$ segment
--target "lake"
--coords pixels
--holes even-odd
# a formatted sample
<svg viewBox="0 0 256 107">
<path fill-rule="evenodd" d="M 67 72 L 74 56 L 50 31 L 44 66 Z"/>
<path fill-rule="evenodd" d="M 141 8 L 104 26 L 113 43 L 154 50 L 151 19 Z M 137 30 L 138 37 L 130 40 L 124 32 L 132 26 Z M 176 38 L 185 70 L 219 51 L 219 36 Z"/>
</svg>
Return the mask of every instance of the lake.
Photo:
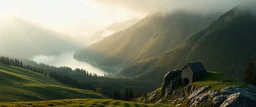
<svg viewBox="0 0 256 107">
<path fill-rule="evenodd" d="M 59 67 L 61 66 L 65 66 L 69 67 L 73 69 L 78 68 L 83 69 L 91 73 L 95 73 L 100 76 L 104 76 L 102 75 L 107 74 L 106 72 L 86 62 L 78 61 L 75 59 L 73 57 L 74 52 L 68 52 L 64 53 L 61 53 L 63 54 L 53 56 L 39 55 L 32 57 L 30 60 L 34 61 L 38 63 L 42 63 L 50 65 Z"/>
</svg>

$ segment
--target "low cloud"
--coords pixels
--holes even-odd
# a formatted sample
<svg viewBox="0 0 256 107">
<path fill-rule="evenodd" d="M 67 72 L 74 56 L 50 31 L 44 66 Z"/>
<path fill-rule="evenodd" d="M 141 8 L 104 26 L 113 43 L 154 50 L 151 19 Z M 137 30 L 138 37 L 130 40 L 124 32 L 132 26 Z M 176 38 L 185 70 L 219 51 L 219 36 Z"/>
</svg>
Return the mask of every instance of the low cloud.
<svg viewBox="0 0 256 107">
<path fill-rule="evenodd" d="M 161 0 L 161 2 L 158 0 L 114 0 L 94 0 L 98 3 L 105 6 L 113 6 L 122 8 L 126 8 L 131 10 L 149 14 L 149 13 L 161 11 L 159 12 L 167 12 L 172 11 L 178 9 L 186 9 L 192 11 L 208 12 L 217 11 L 226 11 L 245 1 L 249 1 L 247 0 Z"/>
</svg>

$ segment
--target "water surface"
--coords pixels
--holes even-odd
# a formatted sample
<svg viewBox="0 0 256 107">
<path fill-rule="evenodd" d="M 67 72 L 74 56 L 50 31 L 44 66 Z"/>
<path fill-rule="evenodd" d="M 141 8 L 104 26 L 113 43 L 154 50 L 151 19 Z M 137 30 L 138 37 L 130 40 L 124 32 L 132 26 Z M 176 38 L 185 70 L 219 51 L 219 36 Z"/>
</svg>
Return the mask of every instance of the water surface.
<svg viewBox="0 0 256 107">
<path fill-rule="evenodd" d="M 73 58 L 73 56 L 74 52 L 65 52 L 67 53 L 63 53 L 59 55 L 54 56 L 38 55 L 31 58 L 30 60 L 34 61 L 38 63 L 42 63 L 50 65 L 59 67 L 61 66 L 65 66 L 69 67 L 73 69 L 78 68 L 83 69 L 91 73 L 95 73 L 100 76 L 104 76 L 102 75 L 107 74 L 106 72 L 86 62 L 77 61 L 77 60 Z"/>
</svg>

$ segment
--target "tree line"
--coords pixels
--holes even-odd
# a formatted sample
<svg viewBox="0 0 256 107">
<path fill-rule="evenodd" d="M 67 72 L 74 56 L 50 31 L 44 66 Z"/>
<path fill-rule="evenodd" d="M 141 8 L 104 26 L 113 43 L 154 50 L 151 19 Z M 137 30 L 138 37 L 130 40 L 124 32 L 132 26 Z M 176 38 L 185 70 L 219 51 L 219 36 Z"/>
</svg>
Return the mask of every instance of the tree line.
<svg viewBox="0 0 256 107">
<path fill-rule="evenodd" d="M 95 91 L 103 94 L 106 95 L 111 98 L 120 100 L 124 100 L 128 101 L 133 100 L 136 95 L 137 97 L 141 95 L 140 93 L 134 94 L 133 89 L 123 88 L 127 85 L 124 84 L 126 81 L 125 79 L 119 79 L 104 77 L 91 73 L 83 69 L 79 69 L 79 68 L 72 70 L 71 68 L 63 66 L 64 67 L 56 67 L 41 63 L 38 64 L 32 61 L 30 61 L 34 63 L 26 64 L 24 64 L 23 61 L 17 59 L 1 56 L 0 59 L 0 64 L 4 64 L 10 66 L 15 66 L 19 67 L 35 72 L 43 74 L 50 77 L 63 84 L 66 85 L 73 87 L 78 88 Z M 114 81 L 116 84 L 116 81 L 118 81 L 125 86 L 123 87 L 112 87 Z"/>
<path fill-rule="evenodd" d="M 126 88 L 126 89 L 123 94 L 122 94 L 120 90 L 114 90 L 113 93 L 113 99 L 123 100 L 127 101 L 131 101 L 134 100 L 135 97 L 133 92 L 132 89 L 130 89 Z"/>
<path fill-rule="evenodd" d="M 70 78 L 71 77 L 64 75 L 59 74 L 61 73 L 51 72 L 46 72 L 44 69 L 30 66 L 28 65 L 24 65 L 23 62 L 17 59 L 13 58 L 5 57 L 6 56 L 1 56 L 0 59 L 0 64 L 4 64 L 8 66 L 12 66 L 21 67 L 21 68 L 29 70 L 35 72 L 43 74 L 48 76 L 63 84 L 70 86 L 76 86 L 77 88 L 78 84 L 78 81 L 76 79 Z M 67 67 L 61 67 L 58 69 L 65 69 L 72 70 L 71 68 Z M 76 69 L 76 71 L 80 72 L 84 72 L 85 70 L 80 69 Z M 98 75 L 93 75 L 87 72 L 84 73 L 88 75 L 89 76 L 96 76 Z M 44 65 L 47 66 L 49 65 Z"/>
<path fill-rule="evenodd" d="M 249 63 L 247 66 L 246 70 L 244 71 L 243 78 L 244 81 L 249 84 L 256 85 L 256 68 L 254 64 L 255 63 Z"/>
</svg>

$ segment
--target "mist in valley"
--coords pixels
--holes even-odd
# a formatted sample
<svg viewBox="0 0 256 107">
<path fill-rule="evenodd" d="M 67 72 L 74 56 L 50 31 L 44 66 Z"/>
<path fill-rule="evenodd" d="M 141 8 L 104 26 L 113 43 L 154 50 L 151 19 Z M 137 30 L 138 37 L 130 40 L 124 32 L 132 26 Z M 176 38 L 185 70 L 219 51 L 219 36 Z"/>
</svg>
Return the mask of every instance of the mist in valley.
<svg viewBox="0 0 256 107">
<path fill-rule="evenodd" d="M 62 53 L 57 55 L 48 55 L 50 56 L 44 55 L 37 55 L 30 58 L 28 59 L 34 61 L 38 63 L 42 63 L 47 64 L 52 66 L 61 67 L 66 66 L 72 68 L 74 71 L 77 68 L 83 69 L 89 72 L 89 73 L 96 74 L 99 76 L 103 76 L 108 73 L 90 64 L 89 63 L 75 60 L 73 57 L 74 52 L 64 52 L 66 53 Z"/>
</svg>

